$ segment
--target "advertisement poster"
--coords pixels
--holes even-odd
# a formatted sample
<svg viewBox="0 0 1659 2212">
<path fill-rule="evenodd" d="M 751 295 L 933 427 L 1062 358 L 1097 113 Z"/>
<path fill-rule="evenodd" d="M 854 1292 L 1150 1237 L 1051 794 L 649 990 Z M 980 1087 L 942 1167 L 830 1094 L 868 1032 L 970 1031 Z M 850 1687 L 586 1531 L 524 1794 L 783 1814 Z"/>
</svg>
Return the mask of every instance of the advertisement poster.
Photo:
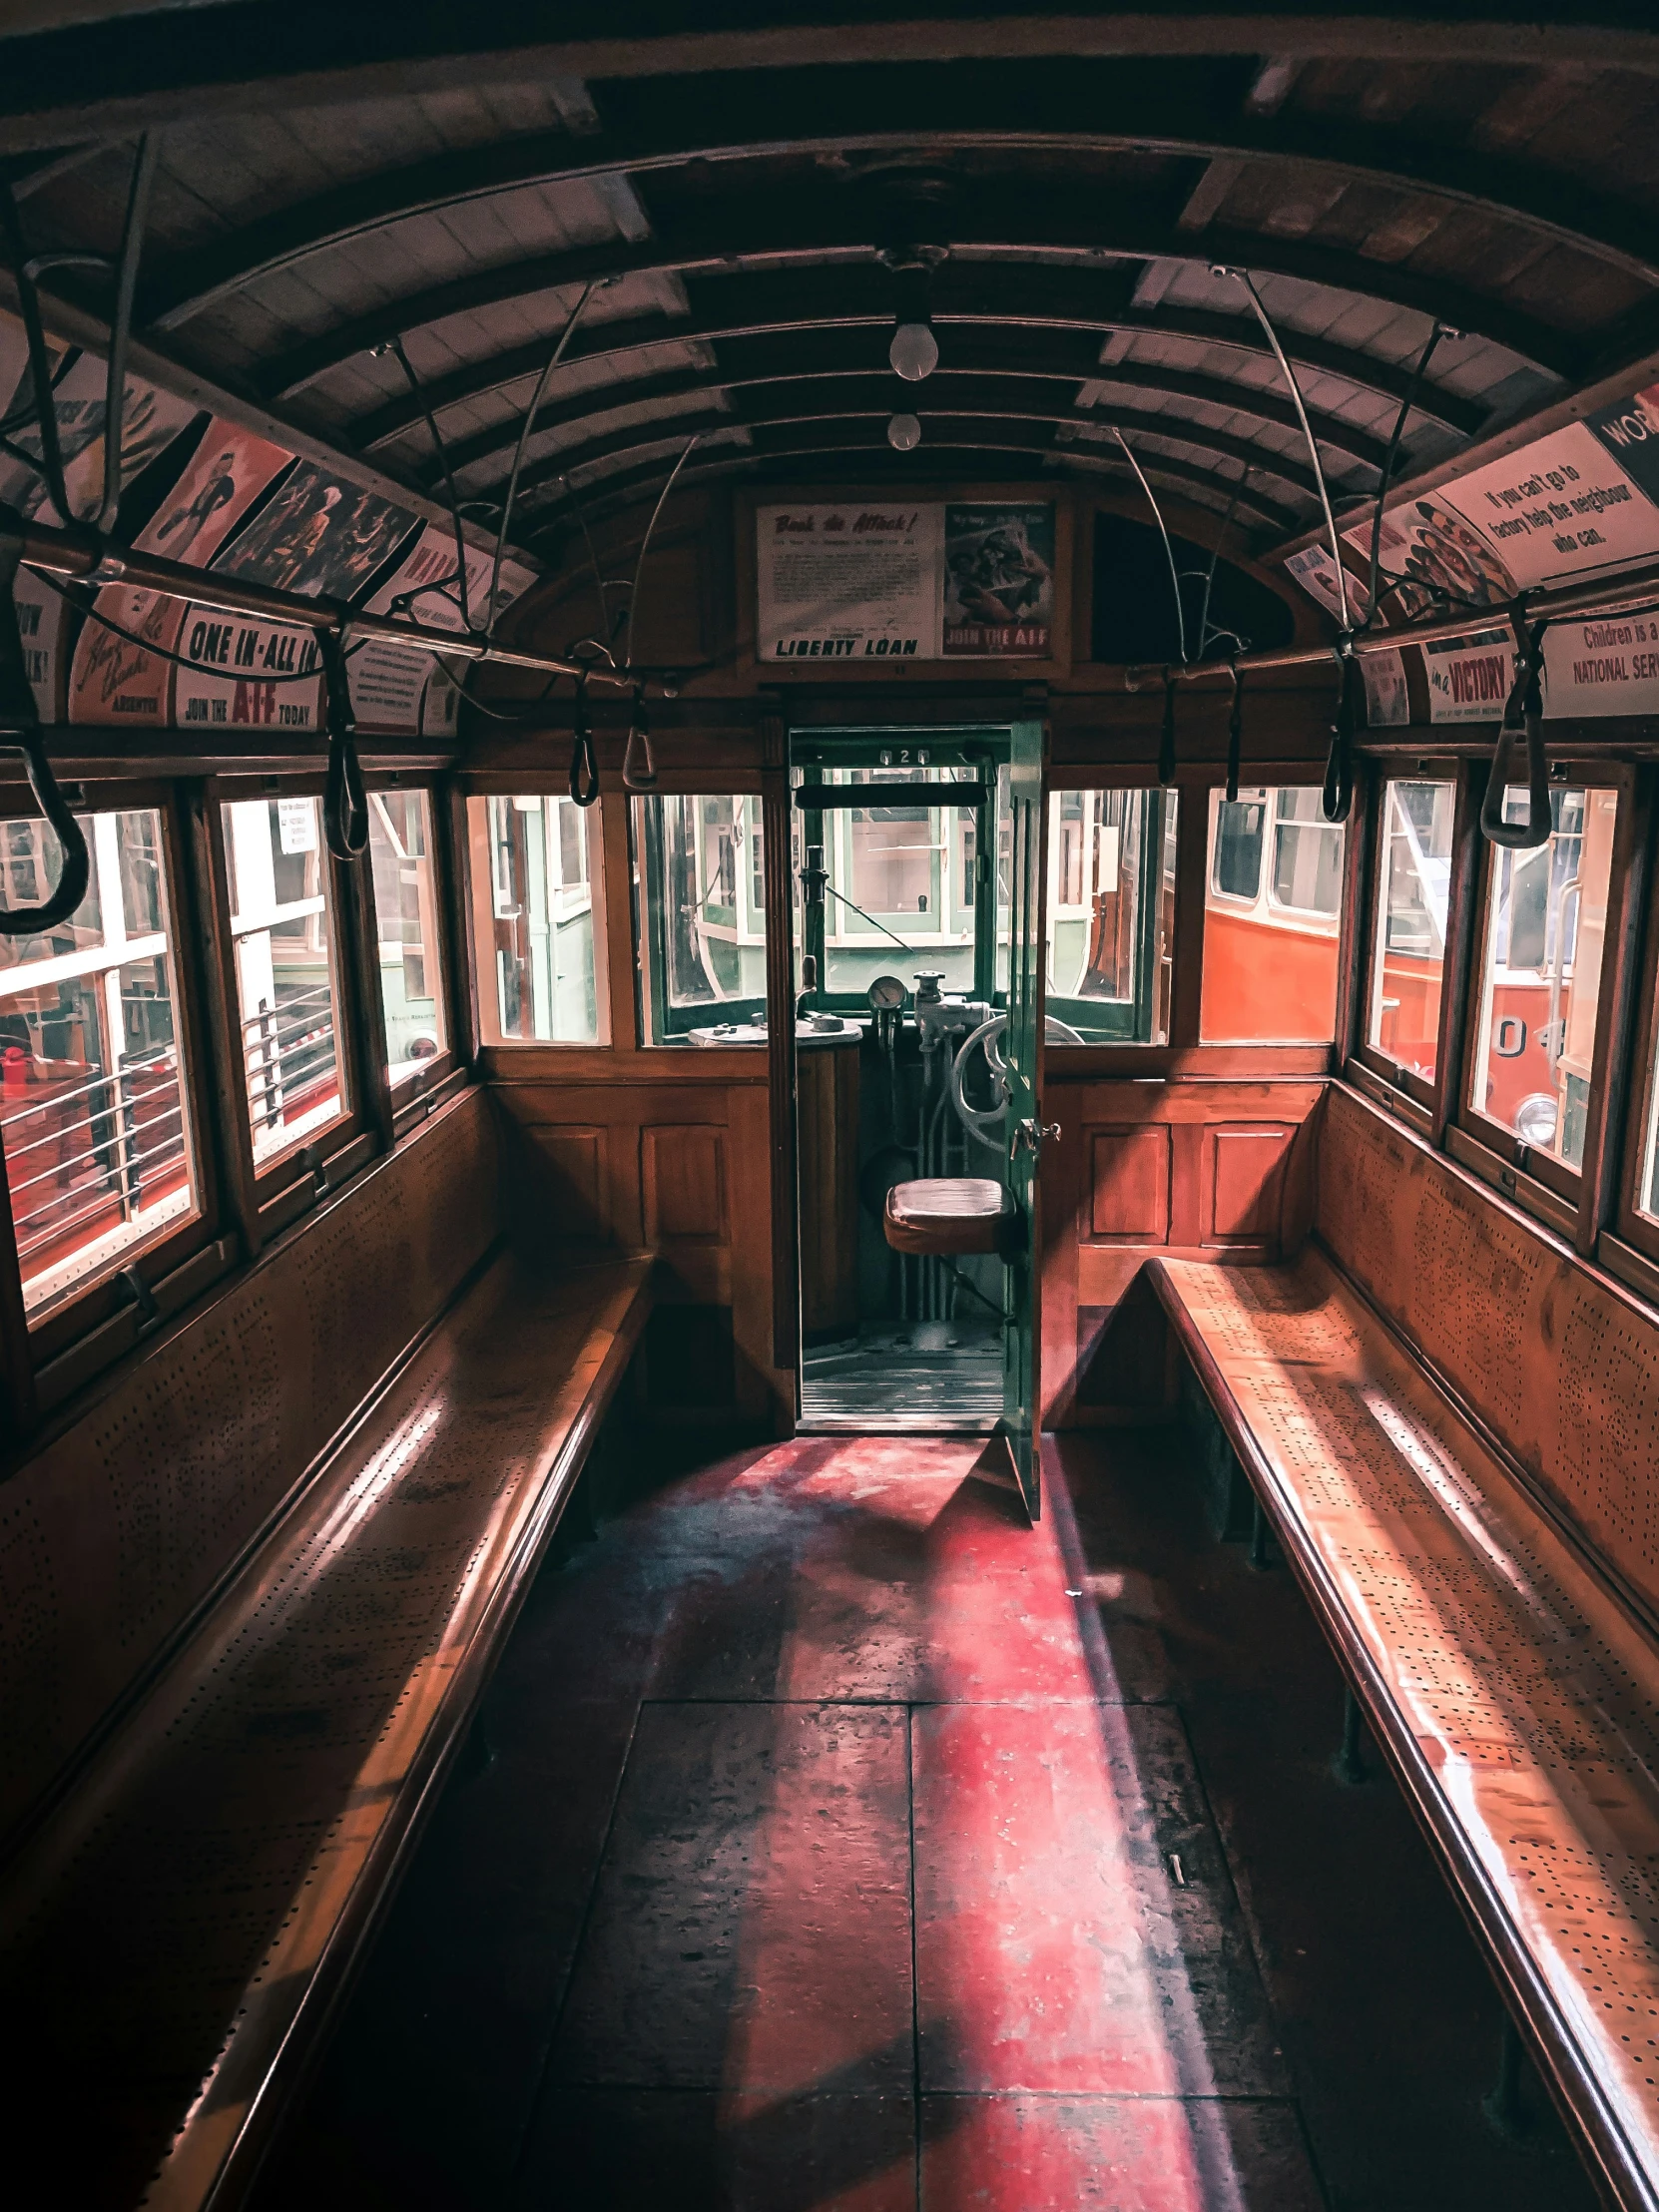
<svg viewBox="0 0 1659 2212">
<path fill-rule="evenodd" d="M 994 505 L 947 505 L 944 511 L 944 555 L 942 645 L 944 658 L 1050 657 L 1054 606 L 1055 510 L 1051 503 Z"/>
<path fill-rule="evenodd" d="M 758 659 L 769 663 L 806 661 L 858 662 L 890 658 L 939 659 L 944 511 L 941 505 L 883 506 L 848 504 L 764 507 L 757 512 Z"/>
<path fill-rule="evenodd" d="M 90 619 L 83 627 L 75 652 L 69 692 L 69 719 L 74 724 L 167 727 L 173 723 L 173 664 L 162 656 L 178 651 L 186 605 L 175 598 L 127 586 L 108 586 L 100 593 L 95 607 L 132 635 L 126 638 Z M 196 453 L 173 490 L 135 540 L 136 547 L 193 566 L 204 566 L 261 495 L 292 458 L 286 451 L 219 418 L 210 421 Z M 134 637 L 159 649 L 151 654 Z"/>
<path fill-rule="evenodd" d="M 1049 657 L 1052 651 L 1056 525 L 1052 503 L 892 504 L 847 503 L 761 507 L 757 513 L 757 658 L 770 665 L 825 661 L 857 665 L 891 659 Z"/>
<path fill-rule="evenodd" d="M 456 730 L 458 691 L 429 656 L 369 641 L 349 661 L 353 709 L 361 728 L 384 733 L 449 736 Z M 452 528 L 429 522 L 399 565 L 365 602 L 366 611 L 457 634 L 463 627 L 463 613 L 456 581 L 456 555 Z M 493 552 L 470 545 L 466 549 L 466 610 L 476 627 L 485 623 L 493 565 Z M 504 611 L 533 581 L 532 572 L 508 558 L 501 564 L 500 599 Z"/>
<path fill-rule="evenodd" d="M 1431 723 L 1494 723 L 1501 718 L 1514 678 L 1513 638 L 1507 628 L 1452 641 L 1430 642 L 1421 647 L 1427 681 Z"/>
<path fill-rule="evenodd" d="M 351 601 L 415 526 L 415 516 L 387 499 L 356 486 L 333 483 L 314 463 L 300 460 L 276 496 L 211 564 L 217 572 L 308 597 L 326 596 Z"/>
<path fill-rule="evenodd" d="M 1410 719 L 1405 668 L 1401 652 L 1395 651 L 1356 654 L 1365 686 L 1368 725 L 1372 727 L 1396 727 L 1408 725 Z"/>
<path fill-rule="evenodd" d="M 319 727 L 321 699 L 320 656 L 313 631 L 258 622 L 192 603 L 185 608 L 178 648 L 186 663 L 175 670 L 175 720 L 183 729 L 312 731 Z"/>
<path fill-rule="evenodd" d="M 60 594 L 26 569 L 20 569 L 13 592 L 26 671 L 42 721 L 52 725 L 60 719 L 59 680 L 68 606 Z"/>
<path fill-rule="evenodd" d="M 67 489 L 79 518 L 95 514 L 104 492 L 105 363 L 88 352 L 76 356 L 52 388 Z M 127 378 L 122 433 L 121 479 L 130 484 L 200 412 L 191 403 L 174 398 L 139 378 Z M 32 463 L 42 454 L 39 423 L 23 422 L 8 435 L 19 457 L 0 453 L 0 502 L 13 506 L 29 518 L 56 525 L 61 519 L 47 496 L 43 477 Z M 25 362 L 10 403 L 13 410 L 26 403 L 32 392 L 32 379 Z"/>
</svg>

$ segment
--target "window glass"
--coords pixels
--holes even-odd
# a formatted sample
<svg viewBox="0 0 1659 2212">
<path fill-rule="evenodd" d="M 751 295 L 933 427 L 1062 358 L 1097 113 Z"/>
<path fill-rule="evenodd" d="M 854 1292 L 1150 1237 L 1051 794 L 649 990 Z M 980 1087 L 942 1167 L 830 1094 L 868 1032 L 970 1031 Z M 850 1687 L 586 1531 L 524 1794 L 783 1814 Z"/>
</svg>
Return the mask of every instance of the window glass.
<svg viewBox="0 0 1659 2212">
<path fill-rule="evenodd" d="M 346 1109 L 337 1010 L 336 958 L 320 801 L 312 796 L 235 802 L 222 808 L 243 1051 L 255 1163 L 262 1166 L 342 1116 Z"/>
<path fill-rule="evenodd" d="M 597 960 L 595 884 L 601 808 L 580 809 L 568 797 L 534 793 L 471 798 L 468 803 L 475 921 L 480 967 L 480 1004 L 485 1042 L 591 1043 L 600 1040 L 602 1011 Z"/>
<path fill-rule="evenodd" d="M 762 804 L 759 796 L 698 794 L 642 797 L 632 804 L 642 982 L 641 1025 L 644 1042 L 705 1041 L 714 1029 L 751 1029 L 766 1007 L 766 942 L 764 891 L 757 901 L 757 847 Z"/>
<path fill-rule="evenodd" d="M 821 772 L 826 783 L 871 788 L 870 803 L 798 819 L 797 843 L 805 865 L 807 835 L 822 836 L 825 888 L 823 997 L 862 1003 L 871 982 L 881 975 L 897 975 L 912 990 L 917 972 L 937 972 L 944 992 L 972 993 L 975 985 L 977 811 L 904 799 L 904 784 L 940 785 L 966 772 L 934 769 L 829 769 Z"/>
<path fill-rule="evenodd" d="M 1326 1043 L 1334 1037 L 1346 827 L 1325 822 L 1319 787 L 1241 788 L 1236 803 L 1211 793 L 1204 949 L 1201 982 L 1200 1033 L 1205 1041 Z"/>
<path fill-rule="evenodd" d="M 1582 1159 L 1606 924 L 1617 795 L 1610 791 L 1566 787 L 1551 792 L 1552 833 L 1544 845 L 1524 851 L 1489 846 L 1491 881 L 1483 950 L 1480 1005 L 1470 1104 L 1532 1147 L 1576 1168 Z M 1525 820 L 1528 805 L 1525 790 L 1511 786 L 1505 793 L 1504 820 Z"/>
<path fill-rule="evenodd" d="M 1161 1042 L 1167 1040 L 1173 915 L 1177 797 L 1172 791 L 1061 790 L 1050 795 L 1047 956 L 1047 1006 L 1050 1042 L 1123 1040 Z M 1073 1040 L 1061 1039 L 1055 1023 L 1073 1032 Z"/>
<path fill-rule="evenodd" d="M 441 972 L 440 931 L 433 858 L 431 803 L 426 792 L 394 792 L 369 794 L 369 852 L 372 872 L 380 982 L 386 1033 L 388 1075 L 394 1086 L 442 1051 L 447 1041 Z"/>
<path fill-rule="evenodd" d="M 1367 1038 L 1371 1047 L 1427 1080 L 1435 1074 L 1441 1001 L 1455 789 L 1450 781 L 1388 782 L 1383 791 L 1381 861 Z"/>
<path fill-rule="evenodd" d="M 0 940 L 0 1133 L 27 1311 L 38 1317 L 196 1212 L 198 1199 L 178 1044 L 173 942 L 167 900 L 161 816 L 152 810 L 77 816 L 88 837 L 92 870 L 87 897 L 69 919 L 47 932 Z M 0 821 L 7 902 L 38 902 L 57 880 L 60 849 L 55 833 L 38 819 Z"/>
</svg>

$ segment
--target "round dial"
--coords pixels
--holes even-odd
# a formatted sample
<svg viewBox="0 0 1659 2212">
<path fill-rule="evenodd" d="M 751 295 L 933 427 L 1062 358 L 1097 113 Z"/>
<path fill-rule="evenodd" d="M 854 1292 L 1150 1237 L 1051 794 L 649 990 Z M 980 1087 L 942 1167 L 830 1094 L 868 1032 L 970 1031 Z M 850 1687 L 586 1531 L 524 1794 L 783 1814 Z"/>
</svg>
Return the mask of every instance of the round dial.
<svg viewBox="0 0 1659 2212">
<path fill-rule="evenodd" d="M 884 975 L 878 977 L 868 986 L 867 995 L 868 1003 L 875 1011 L 901 1009 L 907 996 L 906 988 L 902 981 L 895 977 Z"/>
</svg>

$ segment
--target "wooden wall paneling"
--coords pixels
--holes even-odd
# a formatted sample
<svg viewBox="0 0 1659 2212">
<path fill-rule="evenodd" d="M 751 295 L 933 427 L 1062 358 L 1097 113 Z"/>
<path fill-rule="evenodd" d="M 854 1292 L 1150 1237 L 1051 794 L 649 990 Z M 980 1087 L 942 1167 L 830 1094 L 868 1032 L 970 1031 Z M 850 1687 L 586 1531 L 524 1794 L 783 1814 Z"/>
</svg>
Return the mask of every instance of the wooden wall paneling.
<svg viewBox="0 0 1659 2212">
<path fill-rule="evenodd" d="M 35 1387 L 28 1328 L 10 1200 L 0 1206 L 0 1402 L 11 1433 L 20 1439 L 33 1429 L 36 1409 Z M 6 1185 L 3 1139 L 0 1139 L 0 1192 Z"/>
<path fill-rule="evenodd" d="M 1141 1418 L 1173 1402 L 1160 1365 L 1155 1388 L 1145 1384 L 1143 1346 L 1135 1350 L 1131 1317 L 1120 1334 L 1116 1314 L 1145 1258 L 1152 1252 L 1231 1263 L 1270 1259 L 1303 1239 L 1312 1214 L 1317 1118 L 1325 1080 L 1100 1080 L 1066 1073 L 1070 1055 L 1049 1054 L 1049 1110 L 1068 1128 L 1067 1142 L 1045 1160 L 1044 1337 L 1045 1424 L 1055 1428 Z"/>
<path fill-rule="evenodd" d="M 1280 1245 L 1285 1196 L 1286 1172 L 1296 1126 L 1287 1124 L 1247 1123 L 1206 1126 L 1203 1135 L 1200 1242 L 1206 1245 Z"/>
<path fill-rule="evenodd" d="M 259 1255 L 263 1240 L 254 1167 L 245 1063 L 240 1049 L 241 1024 L 227 880 L 217 799 L 209 786 L 198 782 L 182 788 L 190 892 L 190 951 L 207 1033 L 213 1110 L 209 1116 L 218 1185 L 223 1195 L 226 1225 L 236 1231 L 249 1258 Z"/>
<path fill-rule="evenodd" d="M 1148 1127 L 1094 1126 L 1080 1133 L 1087 1147 L 1085 1207 L 1079 1218 L 1079 1235 L 1085 1242 L 1159 1244 L 1169 1242 L 1173 1164 L 1172 1131 L 1166 1123 Z"/>
<path fill-rule="evenodd" d="M 1659 1317 L 1481 1182 L 1403 1131 L 1347 1086 L 1334 1086 L 1319 1159 L 1318 1233 L 1332 1255 L 1426 1364 L 1457 1405 L 1517 1465 L 1536 1493 L 1593 1548 L 1654 1630 L 1659 1627 Z"/>
<path fill-rule="evenodd" d="M 545 1166 L 560 1236 L 575 1243 L 611 1244 L 610 1152 L 612 1132 L 604 1125 L 552 1127 L 530 1124 L 523 1132 Z"/>
<path fill-rule="evenodd" d="M 495 1238 L 498 1220 L 494 1133 L 486 1098 L 472 1088 L 437 1112 L 396 1150 L 322 1205 L 215 1298 L 142 1347 L 8 1478 L 0 1527 L 0 1831 L 13 1827 L 112 1708 L 131 1691 L 305 1477 L 372 1387 L 443 1307 Z"/>
<path fill-rule="evenodd" d="M 682 1245 L 729 1246 L 727 1130 L 705 1125 L 643 1125 L 640 1132 L 642 1202 L 647 1246 L 663 1253 Z"/>
<path fill-rule="evenodd" d="M 1654 769 L 1647 765 L 1631 772 L 1622 789 L 1614 849 L 1585 1134 L 1575 1246 L 1581 1255 L 1593 1256 L 1601 1229 L 1613 1216 L 1629 1098 L 1643 1090 L 1643 1072 L 1630 1066 L 1631 1040 L 1638 1026 L 1634 1018 L 1650 872 Z"/>
</svg>

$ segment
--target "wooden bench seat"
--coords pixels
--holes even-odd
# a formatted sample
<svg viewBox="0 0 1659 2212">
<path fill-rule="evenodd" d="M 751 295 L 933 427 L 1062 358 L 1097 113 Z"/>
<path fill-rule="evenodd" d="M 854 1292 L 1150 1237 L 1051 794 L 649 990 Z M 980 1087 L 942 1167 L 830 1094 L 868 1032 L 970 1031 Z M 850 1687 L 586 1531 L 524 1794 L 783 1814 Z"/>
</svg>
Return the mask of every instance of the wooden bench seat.
<svg viewBox="0 0 1659 2212">
<path fill-rule="evenodd" d="M 1293 1266 L 1230 1268 L 1152 1259 L 1145 1271 L 1384 1750 L 1607 2196 L 1619 2206 L 1659 2206 L 1659 1655 L 1582 1548 L 1471 1428 L 1324 1255 L 1309 1249 Z"/>
<path fill-rule="evenodd" d="M 74 2115 L 34 2135 L 53 2170 L 52 2201 L 79 2206 L 195 2208 L 238 2201 L 348 1975 L 542 1555 L 646 1320 L 651 1262 L 632 1258 L 537 1279 L 501 1257 L 439 1322 L 274 1531 L 10 1871 L 0 1910 L 6 2003 L 23 2114 Z"/>
</svg>

